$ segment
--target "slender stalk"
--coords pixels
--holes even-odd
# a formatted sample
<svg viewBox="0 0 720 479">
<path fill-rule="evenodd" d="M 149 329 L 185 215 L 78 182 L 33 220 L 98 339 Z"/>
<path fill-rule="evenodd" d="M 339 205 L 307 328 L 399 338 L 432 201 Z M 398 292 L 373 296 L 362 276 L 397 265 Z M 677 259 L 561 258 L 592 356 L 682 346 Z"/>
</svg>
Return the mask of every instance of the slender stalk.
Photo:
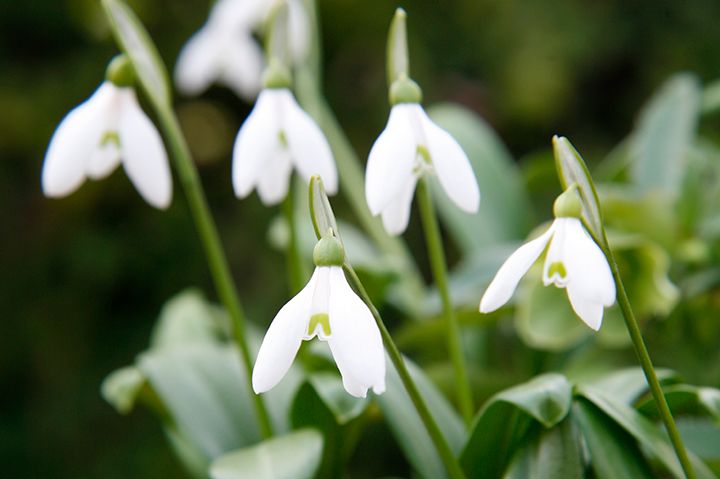
<svg viewBox="0 0 720 479">
<path fill-rule="evenodd" d="M 304 268 L 300 252 L 298 234 L 295 218 L 295 203 L 293 183 L 291 180 L 290 189 L 283 204 L 283 208 L 288 230 L 288 242 L 286 254 L 289 287 L 291 295 L 298 293 L 304 286 L 306 279 Z"/>
<path fill-rule="evenodd" d="M 194 222 L 206 253 L 208 263 L 218 295 L 232 319 L 234 338 L 239 350 L 249 389 L 257 415 L 261 434 L 265 439 L 273 435 L 268 413 L 262 398 L 252 392 L 252 365 L 250 353 L 246 340 L 245 318 L 219 237 L 216 225 L 210 212 L 200 180 L 188 146 L 175 115 L 169 108 L 156 108 L 160 125 L 172 154 L 180 181 L 184 189 Z"/>
<path fill-rule="evenodd" d="M 665 398 L 639 327 L 631 307 L 619 270 L 616 260 L 607 240 L 607 236 L 603 228 L 602 232 L 604 245 L 603 250 L 609 262 L 617 290 L 617 300 L 620 307 L 637 356 L 640 363 L 661 417 L 687 479 L 695 479 L 696 476 L 685 447 Z"/>
<path fill-rule="evenodd" d="M 462 479 L 466 477 L 457 459 L 452 452 L 445 438 L 415 384 L 405 364 L 403 357 L 394 342 L 382 319 L 352 267 L 346 263 L 343 267 L 352 285 L 369 308 L 377 324 L 389 355 L 398 372 L 399 376 L 439 454 L 451 479 Z"/>
<path fill-rule="evenodd" d="M 466 424 L 469 425 L 472 421 L 474 410 L 472 395 L 463 353 L 458 322 L 453 307 L 450 296 L 446 261 L 439 228 L 426 178 L 421 178 L 418 183 L 417 190 L 417 197 L 433 275 L 442 301 L 444 315 L 446 320 L 448 348 L 455 374 L 457 398 L 461 412 Z"/>
</svg>

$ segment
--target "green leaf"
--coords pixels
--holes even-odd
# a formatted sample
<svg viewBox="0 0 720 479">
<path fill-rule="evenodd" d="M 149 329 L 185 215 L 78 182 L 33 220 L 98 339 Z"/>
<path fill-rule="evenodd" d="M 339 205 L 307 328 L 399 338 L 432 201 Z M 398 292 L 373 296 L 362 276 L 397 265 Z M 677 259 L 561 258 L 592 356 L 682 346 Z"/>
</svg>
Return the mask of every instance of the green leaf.
<svg viewBox="0 0 720 479">
<path fill-rule="evenodd" d="M 716 422 L 711 420 L 694 417 L 681 417 L 677 419 L 677 425 L 686 446 L 712 465 L 717 473 L 720 469 L 720 428 Z"/>
<path fill-rule="evenodd" d="M 678 193 L 683 179 L 683 165 L 686 152 L 694 138 L 700 105 L 700 87 L 696 77 L 689 74 L 679 74 L 670 78 L 651 99 L 641 112 L 636 130 L 633 135 L 633 147 L 630 172 L 634 184 L 644 191 L 662 190 L 674 195 Z"/>
<path fill-rule="evenodd" d="M 170 108 L 171 98 L 168 75 L 157 49 L 148 33 L 134 12 L 121 0 L 102 0 L 103 6 L 110 23 L 113 33 L 122 51 L 128 55 L 134 67 L 137 77 L 149 98 L 159 107 L 166 109 Z"/>
<path fill-rule="evenodd" d="M 649 391 L 649 387 L 643 371 L 640 367 L 632 367 L 613 372 L 588 381 L 584 381 L 581 385 L 590 385 L 594 390 L 603 391 L 607 395 L 624 404 L 631 405 L 644 394 Z M 663 385 L 674 383 L 679 381 L 680 379 L 677 373 L 669 369 L 661 368 L 656 368 L 655 371 L 659 381 Z"/>
<path fill-rule="evenodd" d="M 578 387 L 578 393 L 590 401 L 630 434 L 656 459 L 676 478 L 681 479 L 685 477 L 684 473 L 666 434 L 647 418 L 631 407 L 616 400 L 590 386 Z M 702 461 L 690 451 L 687 451 L 698 479 L 713 479 L 714 475 Z"/>
<path fill-rule="evenodd" d="M 439 479 L 447 476 L 445 467 L 425 427 L 413 406 L 411 400 L 406 391 L 394 366 L 389 360 L 386 378 L 386 392 L 375 398 L 387 422 L 406 458 L 421 477 L 429 479 Z M 466 438 L 465 429 L 461 420 L 451 406 L 421 369 L 405 358 L 406 365 L 421 394 L 453 452 L 458 453 Z"/>
<path fill-rule="evenodd" d="M 581 397 L 574 400 L 572 414 L 579 425 L 589 452 L 591 465 L 598 479 L 650 479 L 654 476 L 647 462 L 639 449 L 636 441 L 621 427 L 589 401 Z"/>
<path fill-rule="evenodd" d="M 596 240 L 602 239 L 603 223 L 600 205 L 597 192 L 587 166 L 581 156 L 567 138 L 554 136 L 553 145 L 556 167 L 562 187 L 566 189 L 573 184 L 576 184 L 580 195 L 582 207 L 582 215 L 586 225 Z"/>
<path fill-rule="evenodd" d="M 137 368 L 133 366 L 129 366 L 120 369 L 113 372 L 105 378 L 101 386 L 101 392 L 104 399 L 109 403 L 121 414 L 127 414 L 131 412 L 142 390 L 146 385 L 146 379 L 142 372 Z"/>
<path fill-rule="evenodd" d="M 528 382 L 500 392 L 488 401 L 479 413 L 472 426 L 470 436 L 460 456 L 461 463 L 470 478 L 500 478 L 513 455 L 523 443 L 531 425 L 538 423 L 547 429 L 553 427 L 566 417 L 570 408 L 572 396 L 572 387 L 565 377 L 559 374 L 551 373 L 539 376 Z"/>
<path fill-rule="evenodd" d="M 720 111 L 720 80 L 716 80 L 705 86 L 703 91 L 701 101 L 702 114 L 712 114 Z"/>
<path fill-rule="evenodd" d="M 324 404 L 333 415 L 339 425 L 343 425 L 356 418 L 362 414 L 367 408 L 370 403 L 368 400 L 354 397 L 350 395 L 346 392 L 341 380 L 336 374 L 328 373 L 316 373 L 309 377 L 307 380 Z"/>
<path fill-rule="evenodd" d="M 311 429 L 307 429 L 294 432 L 284 436 L 272 438 L 254 446 L 229 453 L 215 460 L 211 465 L 210 472 L 211 479 L 309 479 L 313 477 L 320 463 L 323 446 L 322 436 L 316 431 Z"/>
<path fill-rule="evenodd" d="M 503 479 L 565 479 L 582 478 L 584 468 L 583 464 L 580 438 L 576 427 L 569 417 L 553 428 L 540 431 L 539 435 L 520 449 L 512 462 Z"/>
<path fill-rule="evenodd" d="M 519 170 L 509 152 L 493 129 L 478 115 L 466 108 L 455 104 L 446 103 L 435 105 L 428 110 L 430 117 L 440 126 L 449 132 L 460 144 L 470 160 L 482 195 L 482 206 L 477 214 L 468 214 L 458 209 L 436 182 L 431 182 L 436 203 L 442 219 L 455 239 L 466 255 L 477 253 L 489 245 L 522 239 L 526 236 L 532 223 L 532 208 Z"/>
<path fill-rule="evenodd" d="M 720 390 L 708 387 L 700 387 L 684 384 L 677 384 L 663 388 L 663 392 L 670 408 L 674 415 L 679 414 L 704 415 L 709 416 L 720 423 Z M 637 409 L 643 414 L 655 419 L 660 419 L 655 402 L 651 396 L 646 398 L 637 405 Z"/>
</svg>

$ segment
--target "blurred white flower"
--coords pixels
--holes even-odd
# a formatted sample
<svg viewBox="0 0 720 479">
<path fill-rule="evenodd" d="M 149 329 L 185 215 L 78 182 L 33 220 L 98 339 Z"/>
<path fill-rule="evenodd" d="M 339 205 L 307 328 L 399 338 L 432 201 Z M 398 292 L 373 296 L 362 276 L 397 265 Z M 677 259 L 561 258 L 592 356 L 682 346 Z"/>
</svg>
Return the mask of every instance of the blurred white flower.
<svg viewBox="0 0 720 479">
<path fill-rule="evenodd" d="M 57 128 L 50 142 L 45 158 L 42 173 L 42 188 L 47 197 L 62 197 L 68 195 L 80 187 L 86 178 L 99 179 L 106 177 L 122 162 L 127 175 L 145 200 L 154 207 L 164 209 L 169 206 L 172 196 L 172 180 L 165 148 L 156 128 L 139 106 L 135 91 L 132 87 L 119 87 L 106 80 L 90 98 L 68 113 Z"/>
<path fill-rule="evenodd" d="M 419 103 L 398 103 L 393 106 L 386 126 L 372 147 L 367 164 L 365 191 L 369 208 L 373 215 L 381 215 L 385 229 L 393 235 L 402 233 L 407 227 L 416 184 L 419 177 L 430 172 L 436 173 L 444 191 L 459 208 L 469 213 L 476 213 L 479 207 L 480 195 L 476 179 L 467 156 L 454 138 L 430 119 Z"/>
<path fill-rule="evenodd" d="M 262 50 L 252 34 L 263 28 L 276 0 L 219 0 L 214 5 L 205 25 L 190 38 L 179 54 L 175 70 L 175 81 L 180 91 L 185 94 L 194 95 L 201 93 L 215 82 L 230 87 L 239 97 L 252 101 L 261 89 L 264 64 Z M 301 0 L 287 0 L 290 50 L 294 62 L 304 61 L 309 44 L 309 20 L 302 4 Z"/>
<path fill-rule="evenodd" d="M 316 336 L 322 341 L 327 341 L 342 377 L 344 387 L 348 393 L 356 397 L 365 397 L 370 387 L 377 395 L 385 391 L 385 358 L 381 335 L 369 309 L 350 287 L 340 265 L 318 266 L 307 285 L 278 312 L 264 338 L 254 366 L 252 378 L 253 389 L 258 394 L 269 390 L 279 383 L 290 367 L 303 340 L 309 340 Z"/>
<path fill-rule="evenodd" d="M 593 330 L 598 330 L 601 325 L 604 307 L 609 307 L 614 303 L 616 294 L 615 285 L 606 257 L 584 228 L 580 220 L 574 217 L 558 217 L 543 235 L 523 245 L 508 258 L 498 271 L 482 298 L 479 311 L 486 313 L 496 310 L 510 299 L 520 280 L 548 245 L 543 271 L 543 282 L 546 287 L 552 283 L 559 288 L 567 288 L 567 294 L 572 307 L 576 314 Z"/>
<path fill-rule="evenodd" d="M 330 147 L 324 135 L 313 119 L 299 106 L 290 90 L 286 88 L 266 88 L 259 95 L 255 106 L 238 133 L 234 148 L 232 177 L 235 193 L 240 198 L 244 198 L 256 187 L 263 204 L 270 205 L 280 203 L 287 194 L 293 165 L 308 183 L 312 175 L 320 175 L 329 194 L 334 194 L 337 190 L 337 172 Z"/>
</svg>

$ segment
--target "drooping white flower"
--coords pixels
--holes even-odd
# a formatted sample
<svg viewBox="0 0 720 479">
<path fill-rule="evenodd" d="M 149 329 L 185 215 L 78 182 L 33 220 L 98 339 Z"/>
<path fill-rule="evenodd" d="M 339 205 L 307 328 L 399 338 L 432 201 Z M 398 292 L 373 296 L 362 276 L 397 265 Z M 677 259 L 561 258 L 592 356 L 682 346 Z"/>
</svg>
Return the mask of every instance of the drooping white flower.
<svg viewBox="0 0 720 479">
<path fill-rule="evenodd" d="M 247 100 L 253 100 L 260 90 L 262 85 L 261 79 L 264 66 L 262 50 L 252 34 L 262 28 L 275 2 L 274 0 L 219 0 L 214 5 L 205 25 L 192 36 L 181 50 L 175 69 L 175 81 L 179 90 L 185 94 L 194 95 L 201 93 L 215 82 L 229 87 L 239 96 Z M 290 42 L 290 51 L 295 61 L 302 61 L 305 57 L 309 42 L 309 28 L 307 15 L 300 1 L 290 0 L 288 4 L 288 26 Z"/>
<path fill-rule="evenodd" d="M 235 193 L 240 198 L 246 198 L 255 187 L 264 204 L 269 205 L 277 204 L 284 199 L 287 194 L 293 166 L 308 183 L 312 175 L 318 175 L 322 178 L 329 194 L 334 194 L 337 190 L 337 172 L 330 147 L 324 135 L 313 119 L 299 106 L 290 90 L 286 88 L 266 88 L 259 95 L 255 106 L 238 133 L 233 152 L 233 167 L 232 176 Z"/>
<path fill-rule="evenodd" d="M 545 286 L 552 284 L 559 288 L 566 288 L 569 300 L 575 313 L 593 330 L 598 330 L 601 325 L 604 307 L 609 307 L 614 303 L 616 294 L 615 285 L 606 257 L 587 232 L 579 219 L 575 217 L 557 217 L 547 231 L 539 237 L 523 245 L 508 258 L 498 271 L 482 298 L 479 311 L 486 313 L 496 310 L 509 300 L 522 277 L 548 246 L 543 271 L 543 282 Z"/>
<path fill-rule="evenodd" d="M 454 138 L 430 119 L 419 103 L 401 102 L 393 106 L 386 126 L 372 147 L 367 164 L 365 189 L 368 205 L 373 215 L 381 215 L 385 229 L 391 234 L 400 234 L 407 228 L 416 183 L 420 176 L 429 173 L 436 174 L 444 191 L 459 208 L 469 213 L 476 213 L 479 207 L 480 195 L 476 179 L 467 156 Z"/>
<path fill-rule="evenodd" d="M 347 282 L 341 266 L 343 260 L 317 261 L 317 252 L 323 241 L 338 241 L 333 238 L 323 238 L 316 248 L 316 269 L 307 285 L 277 313 L 263 340 L 253 370 L 252 379 L 253 389 L 258 394 L 269 390 L 279 383 L 290 367 L 303 340 L 309 340 L 317 336 L 319 340 L 327 342 L 342 377 L 344 387 L 348 393 L 356 397 L 365 397 L 370 387 L 377 395 L 385 391 L 385 356 L 380 332 L 366 304 L 356 295 Z"/>
<path fill-rule="evenodd" d="M 139 105 L 135 91 L 132 87 L 119 87 L 105 80 L 92 96 L 67 114 L 54 133 L 46 153 L 42 173 L 42 188 L 47 197 L 63 197 L 77 190 L 87 178 L 98 179 L 106 177 L 121 163 L 130 179 L 143 198 L 154 207 L 164 209 L 169 206 L 172 196 L 172 181 L 166 151 L 158 131 Z"/>
</svg>

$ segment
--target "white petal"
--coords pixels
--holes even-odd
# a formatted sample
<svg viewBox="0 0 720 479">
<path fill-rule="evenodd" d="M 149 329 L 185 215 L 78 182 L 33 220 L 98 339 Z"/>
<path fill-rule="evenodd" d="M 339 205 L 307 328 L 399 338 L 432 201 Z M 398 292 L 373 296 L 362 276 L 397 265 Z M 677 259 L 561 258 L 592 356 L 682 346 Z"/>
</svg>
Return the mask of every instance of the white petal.
<svg viewBox="0 0 720 479">
<path fill-rule="evenodd" d="M 266 0 L 218 0 L 214 5 L 210 13 L 208 21 L 208 25 L 214 28 L 219 28 L 227 30 L 236 30 L 240 29 L 249 31 L 260 24 L 267 15 L 273 3 Z"/>
<path fill-rule="evenodd" d="M 219 81 L 231 88 L 241 98 L 251 101 L 256 97 L 262 86 L 263 59 L 260 47 L 249 34 L 230 32 L 233 37 L 226 42 L 227 47 L 223 52 L 219 77 Z"/>
<path fill-rule="evenodd" d="M 191 37 L 181 50 L 176 65 L 174 75 L 176 84 L 180 92 L 189 95 L 196 95 L 207 89 L 220 74 L 220 61 L 226 50 L 221 40 L 220 32 L 206 26 L 201 29 Z"/>
<path fill-rule="evenodd" d="M 164 209 L 168 207 L 172 198 L 172 177 L 169 167 L 167 154 L 160 135 L 154 125 L 140 107 L 137 101 L 134 90 L 127 88 L 126 97 L 123 102 L 119 128 L 120 147 L 122 160 L 126 173 L 142 197 L 151 205 L 157 208 Z"/>
<path fill-rule="evenodd" d="M 517 286 L 521 278 L 538 258 L 547 244 L 554 232 L 555 225 L 553 224 L 546 232 L 537 238 L 523 245 L 510 256 L 500 268 L 493 279 L 482 297 L 480 305 L 480 312 L 487 313 L 494 311 L 503 305 L 509 300 Z"/>
<path fill-rule="evenodd" d="M 274 153 L 268 157 L 268 159 L 260 172 L 257 184 L 257 192 L 262 202 L 267 206 L 278 204 L 286 197 L 289 187 L 292 166 L 290 158 L 290 153 L 282 147 L 278 147 Z"/>
<path fill-rule="evenodd" d="M 45 157 L 42 174 L 42 187 L 45 195 L 51 197 L 60 197 L 68 195 L 74 191 L 84 182 L 85 178 L 87 165 L 98 146 L 107 125 L 107 97 L 112 93 L 109 84 L 104 83 L 90 98 L 69 112 L 61 122 L 52 137 Z"/>
<path fill-rule="evenodd" d="M 336 194 L 338 187 L 338 175 L 329 144 L 323 133 L 313 118 L 300 107 L 290 91 L 285 89 L 279 89 L 282 93 L 283 111 L 283 117 L 282 122 L 293 161 L 300 175 L 308 182 L 313 175 L 318 175 L 322 178 L 325 188 L 329 194 Z"/>
<path fill-rule="evenodd" d="M 258 394 L 270 390 L 284 377 L 291 365 L 296 355 L 309 322 L 311 303 L 317 277 L 317 268 L 310 280 L 302 290 L 282 307 L 273 320 L 261 344 L 252 374 L 252 383 L 254 391 Z"/>
<path fill-rule="evenodd" d="M 476 213 L 479 207 L 480 195 L 478 184 L 469 159 L 458 143 L 449 133 L 438 126 L 428 117 L 424 110 L 420 109 L 421 119 L 432 163 L 441 184 L 446 193 L 461 210 L 470 213 Z"/>
<path fill-rule="evenodd" d="M 603 305 L 597 302 L 591 301 L 580 292 L 577 287 L 574 287 L 572 282 L 567 285 L 567 294 L 572 307 L 576 314 L 591 328 L 596 331 L 600 329 L 603 313 Z"/>
<path fill-rule="evenodd" d="M 101 140 L 101 145 L 93 153 L 86 169 L 86 173 L 88 177 L 94 180 L 102 179 L 106 177 L 115 170 L 120 163 L 120 154 L 119 145 L 113 140 L 107 140 L 103 145 Z"/>
<path fill-rule="evenodd" d="M 397 104 L 391 110 L 387 125 L 375 142 L 369 154 L 367 164 L 365 190 L 367 202 L 372 214 L 377 215 L 395 198 L 406 188 L 408 182 L 413 174 L 417 156 L 417 145 L 409 116 L 413 111 L 412 104 Z"/>
<path fill-rule="evenodd" d="M 417 178 L 414 174 L 408 180 L 399 195 L 390 202 L 381 213 L 383 224 L 387 232 L 391 235 L 398 235 L 402 233 L 406 230 L 409 221 Z"/>
<path fill-rule="evenodd" d="M 363 301 L 354 293 L 348 284 L 341 267 L 331 267 L 330 280 L 329 312 L 331 336 L 328 341 L 331 351 L 343 378 L 343 382 L 347 392 L 356 397 L 366 397 L 367 389 L 372 388 L 377 395 L 385 391 L 385 359 L 382 339 L 378 328 L 370 311 Z"/>
<path fill-rule="evenodd" d="M 239 131 L 234 145 L 232 173 L 235 194 L 240 198 L 246 197 L 257 183 L 263 168 L 280 147 L 280 132 L 277 119 L 279 104 L 277 90 L 265 89 L 259 95 L 254 108 L 241 127 Z"/>
</svg>

